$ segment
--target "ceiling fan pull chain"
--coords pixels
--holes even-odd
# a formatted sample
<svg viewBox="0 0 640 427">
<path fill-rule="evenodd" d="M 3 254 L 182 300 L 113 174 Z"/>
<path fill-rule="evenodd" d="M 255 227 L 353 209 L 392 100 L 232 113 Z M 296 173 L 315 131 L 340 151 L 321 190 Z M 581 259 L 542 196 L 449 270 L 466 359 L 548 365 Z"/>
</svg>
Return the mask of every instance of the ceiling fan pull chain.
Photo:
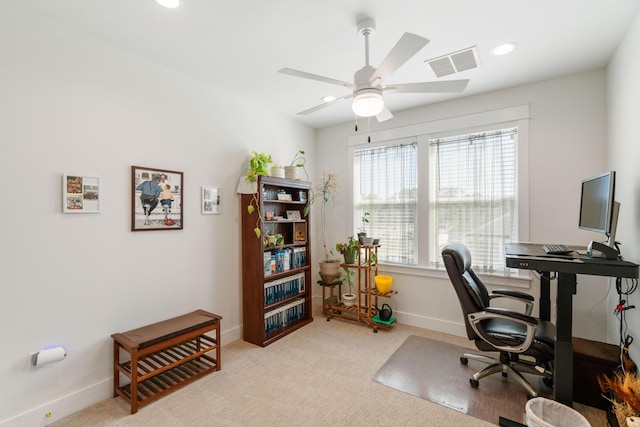
<svg viewBox="0 0 640 427">
<path fill-rule="evenodd" d="M 358 126 L 357 121 L 358 117 L 359 116 L 355 115 L 355 132 L 358 132 Z"/>
</svg>

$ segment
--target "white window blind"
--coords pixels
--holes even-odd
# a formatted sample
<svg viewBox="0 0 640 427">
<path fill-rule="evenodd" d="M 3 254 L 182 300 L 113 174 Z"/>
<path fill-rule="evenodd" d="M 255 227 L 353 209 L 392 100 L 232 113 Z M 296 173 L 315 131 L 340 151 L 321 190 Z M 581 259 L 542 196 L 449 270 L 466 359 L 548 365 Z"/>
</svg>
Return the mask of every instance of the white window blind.
<svg viewBox="0 0 640 427">
<path fill-rule="evenodd" d="M 481 272 L 500 273 L 505 272 L 505 243 L 518 240 L 517 208 L 518 204 L 516 160 L 517 146 L 517 127 L 486 132 L 460 135 L 429 140 L 429 262 L 435 266 L 442 267 L 441 248 L 451 242 L 461 242 L 468 246 L 473 256 L 474 268 Z"/>
<path fill-rule="evenodd" d="M 379 261 L 390 263 L 417 264 L 417 230 L 418 166 L 417 141 L 413 139 L 405 143 L 394 145 L 355 150 L 353 155 L 354 175 L 354 219 L 359 228 L 364 228 L 368 236 L 381 239 L 381 244 L 384 249 L 379 252 Z M 365 212 L 369 212 L 368 223 L 363 224 L 361 220 Z"/>
</svg>

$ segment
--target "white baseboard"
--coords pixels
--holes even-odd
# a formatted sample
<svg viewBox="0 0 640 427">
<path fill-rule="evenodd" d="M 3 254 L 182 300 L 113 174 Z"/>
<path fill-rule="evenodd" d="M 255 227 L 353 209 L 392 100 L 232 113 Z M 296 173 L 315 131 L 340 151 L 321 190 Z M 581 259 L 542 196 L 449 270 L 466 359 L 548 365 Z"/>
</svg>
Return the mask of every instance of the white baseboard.
<svg viewBox="0 0 640 427">
<path fill-rule="evenodd" d="M 113 396 L 113 382 L 111 377 L 88 387 L 72 393 L 50 402 L 48 402 L 37 407 L 8 419 L 0 421 L 0 427 L 42 427 L 52 423 Z M 230 330 L 221 332 L 221 344 L 224 345 L 242 338 L 242 327 L 239 326 Z"/>
<path fill-rule="evenodd" d="M 440 332 L 463 337 L 467 337 L 464 323 L 452 322 L 443 320 L 416 314 L 394 311 L 394 315 L 399 323 L 407 325 Z M 313 305 L 319 309 L 322 307 L 322 299 L 321 295 L 314 295 L 313 298 L 314 303 Z"/>
<path fill-rule="evenodd" d="M 0 422 L 0 426 L 5 427 L 38 427 L 45 426 L 94 404 L 104 400 L 112 396 L 112 381 L 110 378 L 52 401 L 48 402 L 33 409 L 6 420 Z"/>
</svg>

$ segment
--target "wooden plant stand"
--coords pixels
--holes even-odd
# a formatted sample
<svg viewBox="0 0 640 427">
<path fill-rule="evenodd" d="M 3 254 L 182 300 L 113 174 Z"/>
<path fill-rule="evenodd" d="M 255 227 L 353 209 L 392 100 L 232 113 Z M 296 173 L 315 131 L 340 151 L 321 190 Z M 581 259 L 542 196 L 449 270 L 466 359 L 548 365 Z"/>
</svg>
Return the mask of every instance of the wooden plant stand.
<svg viewBox="0 0 640 427">
<path fill-rule="evenodd" d="M 114 397 L 121 396 L 131 404 L 131 414 L 136 413 L 139 407 L 152 401 L 210 372 L 220 370 L 220 321 L 223 317 L 201 310 L 190 313 L 126 332 L 113 334 L 114 345 L 113 349 Z M 131 382 L 120 387 L 120 374 Z M 130 355 L 128 360 L 121 361 L 121 350 Z M 215 331 L 215 337 L 206 334 Z"/>
</svg>

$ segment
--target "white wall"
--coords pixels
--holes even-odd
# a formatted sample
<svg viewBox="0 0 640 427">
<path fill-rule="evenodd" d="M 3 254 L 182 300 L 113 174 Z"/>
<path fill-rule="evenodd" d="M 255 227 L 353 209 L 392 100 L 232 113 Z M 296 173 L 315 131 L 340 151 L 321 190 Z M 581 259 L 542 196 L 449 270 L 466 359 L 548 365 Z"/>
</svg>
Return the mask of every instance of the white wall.
<svg viewBox="0 0 640 427">
<path fill-rule="evenodd" d="M 372 127 L 371 131 L 402 126 L 526 104 L 530 105 L 530 136 L 529 141 L 530 199 L 528 204 L 530 223 L 529 236 L 531 241 L 557 243 L 586 244 L 591 240 L 601 238 L 596 234 L 579 230 L 577 226 L 581 179 L 606 171 L 606 119 L 605 70 L 589 72 L 433 105 L 402 112 L 394 112 L 395 119 Z M 443 273 L 439 277 L 426 277 L 423 270 L 410 274 L 394 273 L 394 286 L 398 293 L 390 302 L 400 321 L 451 333 L 463 334 L 462 317 L 458 302 L 449 281 Z M 336 202 L 330 210 L 328 238 L 329 243 L 339 241 L 352 233 L 347 227 L 349 215 L 347 196 L 347 138 L 354 134 L 352 122 L 318 131 L 318 170 L 334 171 L 340 176 L 342 189 Z M 602 302 L 608 292 L 607 279 L 578 276 L 578 292 L 574 300 L 574 331 L 576 335 L 605 341 L 607 308 Z M 539 292 L 538 281 L 534 279 L 531 290 L 536 296 Z"/>
<path fill-rule="evenodd" d="M 617 240 L 621 242 L 623 254 L 627 260 L 640 264 L 640 169 L 637 164 L 640 157 L 640 121 L 637 116 L 640 109 L 640 59 L 638 55 L 640 48 L 640 15 L 639 15 L 607 68 L 608 124 L 609 156 L 611 168 L 617 170 L 616 197 L 621 204 Z M 637 362 L 640 358 L 640 300 L 637 292 L 626 300 L 638 308 L 626 312 L 628 328 L 627 333 L 635 338 L 631 348 L 630 355 Z M 612 316 L 607 317 L 609 335 L 616 344 L 619 339 L 619 322 Z M 610 313 L 619 300 L 613 291 L 609 299 L 608 306 Z"/>
<path fill-rule="evenodd" d="M 201 308 L 222 315 L 223 344 L 241 337 L 241 256 L 239 220 L 240 202 L 234 191 L 251 150 L 270 153 L 282 164 L 301 149 L 314 159 L 314 131 L 291 120 L 280 117 L 237 98 L 12 6 L 0 3 L 0 173 L 3 197 L 1 214 L 0 263 L 0 323 L 2 330 L 2 356 L 0 360 L 0 425 L 44 425 L 46 411 L 52 411 L 54 420 L 112 395 L 112 335 Z M 184 231 L 130 232 L 131 169 L 132 165 L 184 171 Z M 101 176 L 101 214 L 69 215 L 61 214 L 61 177 L 62 173 Z M 28 370 L 28 354 L 51 344 L 62 345 L 69 351 L 65 361 L 37 370 Z M 203 184 L 222 188 L 222 215 L 200 215 L 200 188 Z"/>
</svg>

